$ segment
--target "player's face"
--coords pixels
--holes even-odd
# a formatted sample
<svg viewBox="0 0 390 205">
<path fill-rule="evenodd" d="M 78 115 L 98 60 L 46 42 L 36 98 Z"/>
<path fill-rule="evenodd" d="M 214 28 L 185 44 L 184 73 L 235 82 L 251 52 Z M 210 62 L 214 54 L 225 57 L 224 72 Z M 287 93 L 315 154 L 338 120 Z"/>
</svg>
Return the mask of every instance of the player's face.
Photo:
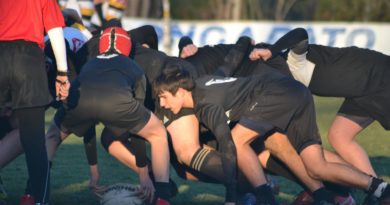
<svg viewBox="0 0 390 205">
<path fill-rule="evenodd" d="M 162 108 L 171 110 L 174 114 L 176 114 L 182 109 L 183 105 L 183 98 L 182 96 L 177 94 L 175 95 L 167 91 L 163 91 L 159 96 L 160 105 Z"/>
</svg>

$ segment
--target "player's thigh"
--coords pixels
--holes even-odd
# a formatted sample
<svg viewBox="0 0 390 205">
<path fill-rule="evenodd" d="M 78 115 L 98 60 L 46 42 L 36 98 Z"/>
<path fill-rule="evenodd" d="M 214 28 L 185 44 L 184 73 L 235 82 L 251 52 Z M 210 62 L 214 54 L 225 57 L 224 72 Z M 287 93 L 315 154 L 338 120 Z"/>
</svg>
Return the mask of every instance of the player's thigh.
<svg viewBox="0 0 390 205">
<path fill-rule="evenodd" d="M 249 145 L 252 142 L 258 137 L 261 135 L 258 132 L 248 128 L 247 127 L 242 125 L 239 123 L 237 123 L 233 128 L 231 131 L 232 136 L 235 144 L 237 145 L 241 145 L 245 144 Z"/>
<path fill-rule="evenodd" d="M 144 138 L 149 141 L 153 139 L 151 138 L 158 137 L 166 137 L 166 131 L 161 121 L 152 113 L 150 113 L 150 117 L 149 119 L 143 128 L 139 130 L 136 134 Z"/>
<path fill-rule="evenodd" d="M 182 161 L 189 161 L 193 154 L 200 148 L 199 139 L 199 122 L 194 114 L 183 116 L 175 120 L 169 125 L 168 125 L 167 129 L 170 135 L 171 140 L 174 150 L 178 157 Z"/>
</svg>

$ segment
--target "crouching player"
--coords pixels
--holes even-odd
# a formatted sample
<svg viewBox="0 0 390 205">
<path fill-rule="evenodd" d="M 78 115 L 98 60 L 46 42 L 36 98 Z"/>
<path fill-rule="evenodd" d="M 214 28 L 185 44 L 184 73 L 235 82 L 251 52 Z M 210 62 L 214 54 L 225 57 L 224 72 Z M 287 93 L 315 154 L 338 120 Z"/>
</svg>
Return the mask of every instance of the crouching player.
<svg viewBox="0 0 390 205">
<path fill-rule="evenodd" d="M 118 136 L 126 132 L 134 133 L 149 141 L 151 145 L 152 165 L 154 175 L 156 182 L 155 186 L 157 199 L 156 204 L 162 205 L 169 204 L 169 155 L 166 132 L 161 122 L 148 110 L 143 106 L 143 102 L 145 95 L 145 77 L 141 69 L 132 60 L 128 58 L 131 48 L 131 41 L 126 31 L 117 27 L 106 28 L 100 38 L 99 56 L 91 60 L 85 65 L 80 73 L 71 86 L 70 92 L 70 96 L 65 104 L 59 109 L 54 118 L 56 124 L 61 131 L 61 135 L 65 136 L 71 133 L 82 136 L 87 132 L 90 127 L 100 122 L 108 129 Z"/>
</svg>

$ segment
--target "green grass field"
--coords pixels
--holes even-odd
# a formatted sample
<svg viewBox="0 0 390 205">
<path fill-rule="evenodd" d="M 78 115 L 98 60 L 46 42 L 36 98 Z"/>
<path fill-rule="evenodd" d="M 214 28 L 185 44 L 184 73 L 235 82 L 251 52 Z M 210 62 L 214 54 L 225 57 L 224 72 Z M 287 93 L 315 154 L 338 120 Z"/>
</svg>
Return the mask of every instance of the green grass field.
<svg viewBox="0 0 390 205">
<path fill-rule="evenodd" d="M 63 143 L 58 151 L 52 167 L 51 176 L 51 204 L 56 205 L 62 205 L 77 204 L 90 205 L 99 204 L 98 200 L 88 189 L 89 171 L 81 138 L 71 136 Z M 390 140 L 389 133 L 384 131 L 378 123 L 375 123 L 359 135 L 358 139 L 370 155 L 373 165 L 380 176 L 389 181 L 390 181 Z M 223 186 L 182 180 L 172 170 L 171 175 L 179 187 L 179 193 L 176 197 L 172 199 L 172 204 L 183 205 L 189 205 L 202 204 L 207 205 L 222 204 L 223 200 L 224 190 Z M 99 165 L 101 184 L 107 185 L 119 182 L 123 182 L 138 183 L 138 177 L 130 170 L 122 165 L 106 153 L 100 145 L 98 145 Z M 23 155 L 0 171 L 4 184 L 9 195 L 9 204 L 14 205 L 18 204 L 19 197 L 23 194 L 27 176 L 27 172 Z M 326 138 L 328 128 L 341 102 L 341 99 L 329 98 L 316 98 L 317 118 L 319 128 L 326 148 L 329 148 Z M 281 192 L 278 196 L 279 201 L 284 202 L 291 202 L 295 194 L 301 191 L 301 188 L 293 183 L 278 177 L 278 179 L 281 184 Z M 48 124 L 51 119 L 53 112 L 49 111 L 45 117 Z M 359 203 L 363 196 L 361 191 L 355 191 Z"/>
</svg>

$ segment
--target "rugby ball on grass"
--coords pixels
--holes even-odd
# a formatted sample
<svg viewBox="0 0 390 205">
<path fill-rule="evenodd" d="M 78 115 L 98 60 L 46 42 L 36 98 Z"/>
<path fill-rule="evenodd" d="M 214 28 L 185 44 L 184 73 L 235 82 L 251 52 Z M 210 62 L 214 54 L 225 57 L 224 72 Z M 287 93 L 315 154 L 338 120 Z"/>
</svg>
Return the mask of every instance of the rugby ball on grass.
<svg viewBox="0 0 390 205">
<path fill-rule="evenodd" d="M 104 192 L 100 201 L 101 205 L 144 205 L 144 201 L 140 198 L 138 196 L 138 191 L 139 187 L 135 185 L 123 183 L 118 183 L 108 187 L 108 189 Z"/>
</svg>

